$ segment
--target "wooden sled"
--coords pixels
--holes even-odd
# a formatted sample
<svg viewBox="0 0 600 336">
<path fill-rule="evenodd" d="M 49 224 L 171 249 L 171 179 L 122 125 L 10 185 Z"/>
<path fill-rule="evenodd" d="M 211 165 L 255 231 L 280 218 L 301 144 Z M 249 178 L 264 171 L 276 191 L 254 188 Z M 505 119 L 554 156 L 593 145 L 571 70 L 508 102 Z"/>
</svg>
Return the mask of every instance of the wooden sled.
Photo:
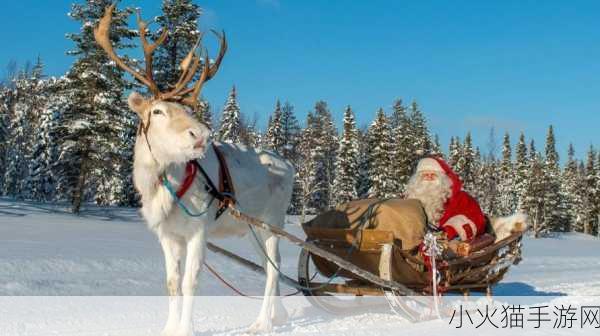
<svg viewBox="0 0 600 336">
<path fill-rule="evenodd" d="M 422 295 L 432 295 L 432 274 L 426 271 L 424 262 L 415 250 L 403 250 L 401 242 L 395 239 L 390 231 L 372 230 L 368 229 L 358 232 L 347 229 L 318 228 L 302 225 L 307 237 L 306 241 L 341 257 L 360 268 L 379 275 L 383 279 L 396 281 Z M 498 283 L 513 264 L 517 264 L 521 259 L 521 243 L 523 232 L 517 232 L 504 239 L 487 245 L 464 256 L 455 256 L 451 259 L 437 259 L 437 265 L 441 278 L 438 288 L 442 293 L 461 293 L 468 296 L 472 291 L 484 292 L 488 295 L 492 295 L 492 286 Z M 390 290 L 373 284 L 333 264 L 326 259 L 313 254 L 306 250 L 302 250 L 298 264 L 298 283 L 304 287 L 309 288 L 302 291 L 313 304 L 333 313 L 343 313 L 356 307 L 348 297 L 377 296 L 385 295 Z M 324 280 L 315 280 L 319 276 Z"/>
</svg>

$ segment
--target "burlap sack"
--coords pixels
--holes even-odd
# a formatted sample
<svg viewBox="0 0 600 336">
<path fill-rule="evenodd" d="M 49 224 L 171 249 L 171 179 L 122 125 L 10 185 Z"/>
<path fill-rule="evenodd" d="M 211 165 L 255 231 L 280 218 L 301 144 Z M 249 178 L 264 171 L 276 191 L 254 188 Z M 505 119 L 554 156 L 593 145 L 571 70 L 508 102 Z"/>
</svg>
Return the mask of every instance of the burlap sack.
<svg viewBox="0 0 600 336">
<path fill-rule="evenodd" d="M 338 205 L 336 209 L 325 212 L 321 214 L 305 225 L 312 227 L 346 229 L 375 229 L 393 232 L 395 239 L 402 241 L 402 250 L 412 249 L 422 241 L 425 232 L 426 224 L 426 216 L 422 207 L 420 201 L 412 199 L 407 200 L 403 199 L 391 199 L 387 200 L 371 199 L 365 199 Z"/>
</svg>

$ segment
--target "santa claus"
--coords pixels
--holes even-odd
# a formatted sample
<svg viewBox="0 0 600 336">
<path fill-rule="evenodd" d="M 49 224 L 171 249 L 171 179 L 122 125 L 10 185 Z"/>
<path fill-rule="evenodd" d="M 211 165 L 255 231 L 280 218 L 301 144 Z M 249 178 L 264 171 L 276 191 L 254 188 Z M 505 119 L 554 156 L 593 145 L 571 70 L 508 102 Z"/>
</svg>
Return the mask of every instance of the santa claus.
<svg viewBox="0 0 600 336">
<path fill-rule="evenodd" d="M 448 240 L 459 238 L 465 242 L 485 232 L 486 219 L 477 201 L 462 189 L 462 182 L 456 173 L 442 159 L 435 157 L 428 157 L 419 161 L 416 171 L 409 181 L 406 193 L 406 198 L 419 199 L 423 205 L 429 221 L 444 232 Z"/>
</svg>

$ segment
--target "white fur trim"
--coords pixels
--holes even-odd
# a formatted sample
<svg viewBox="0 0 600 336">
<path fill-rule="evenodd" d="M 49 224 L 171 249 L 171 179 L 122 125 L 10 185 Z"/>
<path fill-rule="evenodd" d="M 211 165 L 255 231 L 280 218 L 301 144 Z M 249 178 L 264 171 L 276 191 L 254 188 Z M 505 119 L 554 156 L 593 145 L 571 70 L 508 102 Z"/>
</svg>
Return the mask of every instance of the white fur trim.
<svg viewBox="0 0 600 336">
<path fill-rule="evenodd" d="M 496 237 L 496 241 L 501 240 L 509 236 L 514 232 L 521 232 L 526 230 L 528 226 L 528 216 L 524 213 L 520 212 L 509 216 L 493 218 L 491 220 L 491 224 L 494 230 Z"/>
<path fill-rule="evenodd" d="M 458 234 L 462 240 L 467 240 L 477 235 L 477 229 L 475 224 L 470 219 L 463 215 L 457 215 L 450 218 L 443 226 L 451 226 Z M 467 234 L 463 226 L 468 225 L 471 229 L 472 233 L 472 237 L 467 237 Z"/>
<path fill-rule="evenodd" d="M 435 159 L 429 158 L 425 158 L 421 160 L 420 160 L 417 166 L 417 172 L 428 171 L 433 171 L 445 173 L 443 169 Z"/>
</svg>

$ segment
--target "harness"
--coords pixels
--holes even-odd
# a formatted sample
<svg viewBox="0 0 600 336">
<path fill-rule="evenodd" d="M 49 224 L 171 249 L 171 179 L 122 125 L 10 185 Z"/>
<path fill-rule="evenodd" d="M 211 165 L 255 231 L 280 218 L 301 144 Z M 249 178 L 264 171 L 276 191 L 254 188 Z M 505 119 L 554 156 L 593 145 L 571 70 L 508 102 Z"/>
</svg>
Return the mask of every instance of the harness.
<svg viewBox="0 0 600 336">
<path fill-rule="evenodd" d="M 162 183 L 170 193 L 183 211 L 188 215 L 192 217 L 198 217 L 204 215 L 208 210 L 214 200 L 218 200 L 218 207 L 215 216 L 215 220 L 221 216 L 229 206 L 236 204 L 235 193 L 230 173 L 224 156 L 221 150 L 213 143 L 211 147 L 215 153 L 219 164 L 219 186 L 217 188 L 204 169 L 197 160 L 192 160 L 187 163 L 185 169 L 185 176 L 179 188 L 175 191 L 164 172 L 160 179 Z M 198 171 L 202 176 L 204 181 L 205 189 L 212 197 L 205 210 L 200 213 L 194 214 L 181 202 L 181 198 L 185 195 L 197 177 Z"/>
</svg>

